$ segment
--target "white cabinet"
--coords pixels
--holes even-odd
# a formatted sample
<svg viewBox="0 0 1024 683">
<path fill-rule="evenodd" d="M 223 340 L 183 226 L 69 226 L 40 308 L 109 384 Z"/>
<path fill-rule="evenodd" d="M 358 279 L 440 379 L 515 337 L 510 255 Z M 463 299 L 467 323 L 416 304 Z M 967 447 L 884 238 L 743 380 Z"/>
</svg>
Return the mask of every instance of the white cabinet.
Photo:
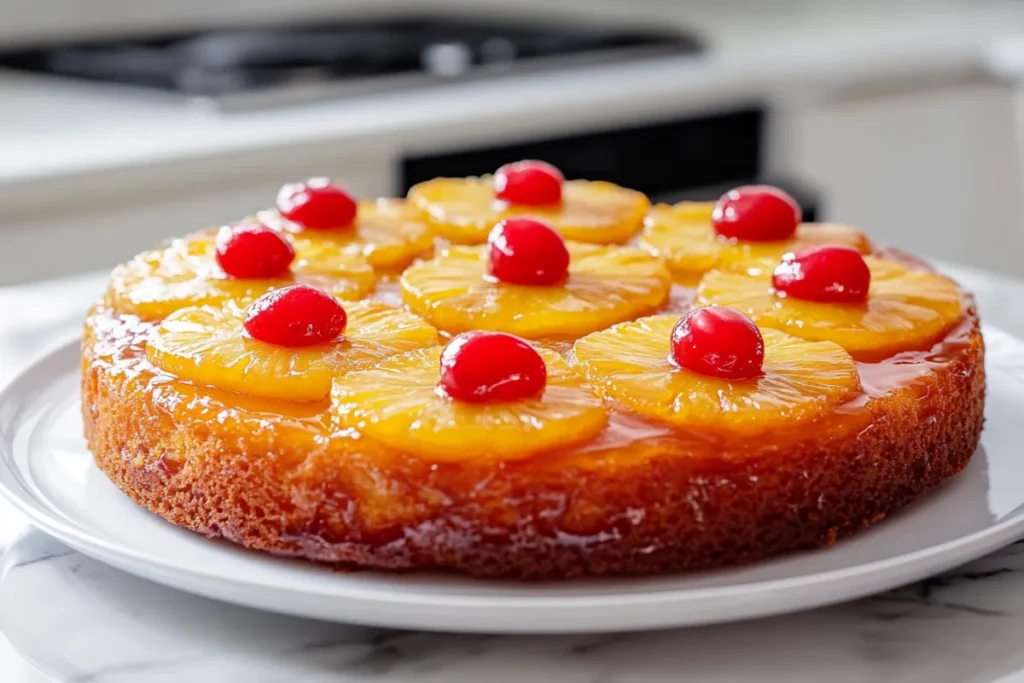
<svg viewBox="0 0 1024 683">
<path fill-rule="evenodd" d="M 351 146 L 325 140 L 312 148 L 299 146 L 243 155 L 228 155 L 199 161 L 190 159 L 149 166 L 143 170 L 125 169 L 104 173 L 102 184 L 76 178 L 25 184 L 25 193 L 31 193 L 30 211 L 22 214 L 0 213 L 0 286 L 108 268 L 172 237 L 242 219 L 258 210 L 272 207 L 282 182 L 315 174 L 328 175 L 343 182 L 357 196 L 381 196 L 393 191 L 392 162 L 378 153 L 354 154 Z"/>
<path fill-rule="evenodd" d="M 931 257 L 1024 275 L 1024 191 L 1016 133 L 1013 89 L 1001 83 L 979 82 L 935 84 L 927 88 L 845 93 L 826 101 L 789 107 L 777 119 L 778 138 L 772 154 L 778 166 L 822 191 L 824 219 L 839 220 L 862 227 L 880 243 L 902 247 Z"/>
</svg>

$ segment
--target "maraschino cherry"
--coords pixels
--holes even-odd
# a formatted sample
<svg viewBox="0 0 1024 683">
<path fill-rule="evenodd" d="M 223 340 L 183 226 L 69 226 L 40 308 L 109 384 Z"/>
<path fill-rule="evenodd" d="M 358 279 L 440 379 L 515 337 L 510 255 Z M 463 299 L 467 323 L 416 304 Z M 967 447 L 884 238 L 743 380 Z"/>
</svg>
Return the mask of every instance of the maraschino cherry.
<svg viewBox="0 0 1024 683">
<path fill-rule="evenodd" d="M 722 196 L 715 205 L 712 216 L 712 223 L 716 232 L 723 237 L 749 241 L 779 241 L 791 238 L 802 220 L 802 212 L 796 201 L 787 193 L 780 189 L 770 186 L 743 186 L 731 190 Z"/>
<path fill-rule="evenodd" d="M 784 255 L 781 262 L 773 271 L 772 281 L 775 291 L 786 296 L 810 301 L 832 303 L 862 303 L 867 300 L 871 279 L 871 273 L 862 255 L 853 248 L 837 245 L 820 245 L 806 248 Z"/>
<path fill-rule="evenodd" d="M 488 249 L 491 275 L 499 281 L 517 285 L 550 286 L 562 282 L 567 278 L 570 259 L 570 254 L 562 237 L 549 225 L 533 218 L 517 217 L 501 221 L 492 230 L 488 238 Z"/>
<path fill-rule="evenodd" d="M 301 347 L 328 343 L 338 338 L 346 329 L 347 317 L 345 309 L 334 297 L 318 288 L 303 284 L 296 284 L 268 292 L 257 299 L 247 310 L 244 323 L 245 329 L 252 338 L 275 345 L 287 347 Z"/>
<path fill-rule="evenodd" d="M 673 329 L 671 336 L 671 360 L 680 367 L 701 374 L 731 380 L 751 379 L 761 375 L 764 356 L 764 343 L 761 333 L 752 320 L 738 310 L 724 307 L 707 307 L 693 310 L 683 316 Z"/>
<path fill-rule="evenodd" d="M 279 233 L 263 225 L 255 223 L 245 223 L 240 225 L 224 226 L 219 230 L 215 239 L 216 258 L 217 262 L 226 274 L 235 278 L 275 278 L 285 275 L 295 257 L 295 252 L 289 241 Z"/>
<path fill-rule="evenodd" d="M 327 178 L 320 177 L 310 179 L 300 183 L 287 184 L 282 187 L 277 196 L 277 207 L 282 216 L 308 229 L 323 230 L 350 227 L 355 219 L 357 210 L 357 203 L 347 191 Z"/>
<path fill-rule="evenodd" d="M 494 178 L 496 198 L 512 204 L 538 206 L 557 204 L 562 201 L 562 188 L 565 176 L 555 167 L 542 161 L 525 160 L 501 166 L 496 172 Z"/>
<path fill-rule="evenodd" d="M 510 402 L 536 397 L 544 391 L 547 377 L 546 365 L 537 350 L 522 338 L 500 332 L 473 331 L 459 334 L 449 342 L 442 352 L 440 363 L 441 374 L 440 387 L 453 399 L 465 402 Z"/>
</svg>

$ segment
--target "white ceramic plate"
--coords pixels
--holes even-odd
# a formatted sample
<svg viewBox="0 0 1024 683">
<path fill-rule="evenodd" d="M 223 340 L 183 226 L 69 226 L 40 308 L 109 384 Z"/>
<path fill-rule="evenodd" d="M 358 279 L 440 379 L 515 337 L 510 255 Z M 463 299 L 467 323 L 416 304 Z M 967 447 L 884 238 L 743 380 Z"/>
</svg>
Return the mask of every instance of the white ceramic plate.
<svg viewBox="0 0 1024 683">
<path fill-rule="evenodd" d="M 83 441 L 78 402 L 79 352 L 77 342 L 62 346 L 28 368 L 0 394 L 0 490 L 38 525 L 71 547 L 124 570 L 182 590 L 225 601 L 285 613 L 353 623 L 413 629 L 477 632 L 534 633 L 617 631 L 713 623 L 787 612 L 856 598 L 916 580 L 967 561 L 1024 536 L 1024 344 L 997 329 L 987 328 L 988 409 L 982 448 L 962 476 L 901 513 L 830 549 L 795 555 L 749 567 L 695 575 L 535 584 L 364 572 L 339 573 L 310 564 L 268 557 L 180 530 L 135 506 L 96 469 Z"/>
</svg>

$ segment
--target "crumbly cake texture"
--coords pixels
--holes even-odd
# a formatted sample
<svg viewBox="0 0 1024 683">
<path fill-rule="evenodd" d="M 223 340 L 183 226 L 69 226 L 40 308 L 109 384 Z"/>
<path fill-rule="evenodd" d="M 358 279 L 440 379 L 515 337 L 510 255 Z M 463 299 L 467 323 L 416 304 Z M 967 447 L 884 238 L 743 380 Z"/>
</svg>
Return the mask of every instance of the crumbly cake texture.
<svg viewBox="0 0 1024 683">
<path fill-rule="evenodd" d="M 403 570 L 454 571 L 484 577 L 552 578 L 697 570 L 749 562 L 791 551 L 821 547 L 879 520 L 962 471 L 976 448 L 982 427 L 985 389 L 984 346 L 973 306 L 961 322 L 929 351 L 912 353 L 914 366 L 861 364 L 867 394 L 813 426 L 723 445 L 652 430 L 643 438 L 599 449 L 543 454 L 518 462 L 501 462 L 485 455 L 462 462 L 438 464 L 381 449 L 361 439 L 331 433 L 325 405 L 300 406 L 283 416 L 270 404 L 176 382 L 149 366 L 142 347 L 148 327 L 132 318 L 97 309 L 87 321 L 83 344 L 83 413 L 87 442 L 100 468 L 136 503 L 178 526 L 270 553 L 344 565 Z M 907 373 L 898 384 L 871 396 L 871 378 L 895 372 Z M 633 418 L 616 412 L 612 423 Z"/>
</svg>

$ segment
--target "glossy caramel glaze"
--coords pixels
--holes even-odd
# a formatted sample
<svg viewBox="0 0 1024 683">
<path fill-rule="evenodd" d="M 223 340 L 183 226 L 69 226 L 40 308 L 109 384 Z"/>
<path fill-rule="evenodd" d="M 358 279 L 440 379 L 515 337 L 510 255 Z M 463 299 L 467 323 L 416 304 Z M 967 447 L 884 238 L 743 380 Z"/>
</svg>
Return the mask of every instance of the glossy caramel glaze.
<svg viewBox="0 0 1024 683">
<path fill-rule="evenodd" d="M 151 324 L 99 309 L 88 318 L 83 346 L 83 412 L 89 445 L 100 467 L 136 502 L 177 525 L 252 548 L 319 561 L 385 568 L 451 570 L 475 575 L 533 578 L 612 574 L 639 574 L 716 567 L 826 544 L 878 520 L 964 469 L 980 438 L 984 400 L 983 342 L 972 304 L 963 320 L 930 348 L 902 353 L 877 363 L 858 363 L 863 389 L 822 420 L 742 440 L 667 428 L 615 408 L 605 432 L 586 445 L 505 463 L 486 454 L 458 463 L 436 463 L 380 447 L 353 431 L 336 431 L 326 404 L 295 404 L 255 399 L 188 384 L 156 370 L 146 361 L 144 343 Z M 688 305 L 688 292 L 677 289 L 668 309 L 679 312 Z"/>
</svg>

